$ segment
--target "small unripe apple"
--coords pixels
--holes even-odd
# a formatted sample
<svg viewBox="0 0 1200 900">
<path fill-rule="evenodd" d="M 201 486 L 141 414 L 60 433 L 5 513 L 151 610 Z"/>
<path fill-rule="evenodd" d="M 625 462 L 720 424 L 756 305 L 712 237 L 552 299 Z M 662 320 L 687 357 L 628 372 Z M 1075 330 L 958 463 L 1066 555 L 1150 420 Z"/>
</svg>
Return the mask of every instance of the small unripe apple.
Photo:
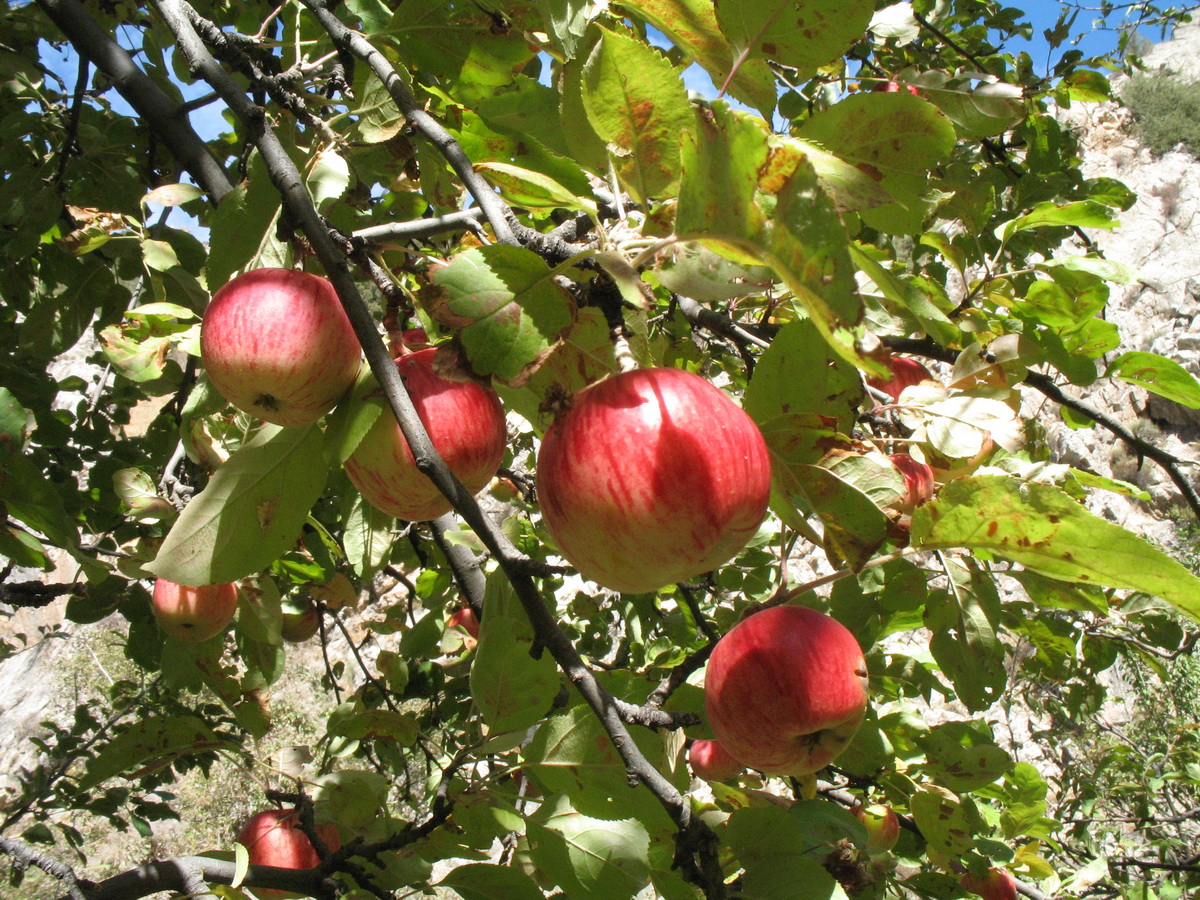
<svg viewBox="0 0 1200 900">
<path fill-rule="evenodd" d="M 281 625 L 281 638 L 290 643 L 299 643 L 309 640 L 319 631 L 321 619 L 321 613 L 315 605 L 310 603 L 302 610 L 295 610 L 283 609 Z"/>
<path fill-rule="evenodd" d="M 718 740 L 699 739 L 692 742 L 688 752 L 688 761 L 696 776 L 707 781 L 723 781 L 734 777 L 743 771 L 746 767 L 733 757 Z"/>
<path fill-rule="evenodd" d="M 360 344 L 330 282 L 320 276 L 285 269 L 262 268 L 238 276 L 217 291 L 205 311 L 201 328 L 201 356 L 209 378 L 220 393 L 233 405 L 268 422 L 285 426 L 300 426 L 314 422 L 334 407 L 353 383 L 360 367 Z"/>
<path fill-rule="evenodd" d="M 217 584 L 198 586 L 180 585 L 162 578 L 157 578 L 152 597 L 152 611 L 159 626 L 163 632 L 177 639 L 192 642 L 205 641 L 223 632 L 235 615 L 238 603 L 238 592 L 235 584 Z"/>
<path fill-rule="evenodd" d="M 884 379 L 868 379 L 868 385 L 881 391 L 894 401 L 898 400 L 903 390 L 908 387 L 935 378 L 928 369 L 918 361 L 907 357 L 891 356 L 886 359 L 885 364 L 891 373 L 891 377 Z"/>
<path fill-rule="evenodd" d="M 737 555 L 756 532 L 765 515 L 770 492 L 771 474 L 769 453 L 756 424 L 734 401 L 702 377 L 679 369 L 653 368 L 620 373 L 583 389 L 547 431 L 539 451 L 535 485 L 546 527 L 563 556 L 585 577 L 615 591 L 646 592 L 707 573 Z"/>
<path fill-rule="evenodd" d="M 997 867 L 991 867 L 982 876 L 968 871 L 960 876 L 959 883 L 964 889 L 979 896 L 985 900 L 1016 900 L 1018 895 L 1015 878 L 1005 869 Z"/>
<path fill-rule="evenodd" d="M 729 753 L 745 765 L 768 774 L 805 775 L 820 771 L 844 750 L 864 718 L 867 705 L 867 672 L 864 656 L 853 634 L 835 619 L 807 607 L 782 606 L 759 611 L 738 623 L 717 644 L 708 663 L 705 684 L 705 705 L 708 724 Z"/>
<path fill-rule="evenodd" d="M 890 807 L 880 804 L 860 805 L 854 809 L 854 814 L 863 825 L 867 833 L 866 850 L 871 854 L 891 851 L 898 841 L 900 833 L 900 825 L 898 816 Z"/>
<path fill-rule="evenodd" d="M 236 840 L 247 848 L 250 864 L 290 869 L 310 869 L 319 865 L 321 860 L 308 837 L 299 827 L 299 812 L 295 809 L 268 809 L 254 814 L 239 829 Z M 316 832 L 331 853 L 337 851 L 341 846 L 339 832 L 335 824 L 321 824 L 316 826 Z M 266 898 L 283 898 L 299 896 L 288 892 L 273 889 L 255 888 L 257 895 Z"/>
<path fill-rule="evenodd" d="M 472 380 L 450 381 L 433 370 L 434 347 L 397 358 L 396 364 L 418 414 L 434 446 L 451 471 L 473 495 L 490 482 L 503 459 L 506 445 L 506 427 L 503 409 L 495 392 Z M 427 521 L 448 512 L 452 506 L 428 477 L 417 468 L 411 451 L 390 409 L 386 407 L 344 465 L 348 476 L 365 499 L 376 509 L 407 521 Z"/>
<path fill-rule="evenodd" d="M 889 459 L 904 478 L 905 492 L 892 506 L 900 512 L 910 512 L 917 506 L 932 498 L 935 488 L 934 475 L 930 466 L 913 458 L 908 454 L 892 454 Z"/>
</svg>

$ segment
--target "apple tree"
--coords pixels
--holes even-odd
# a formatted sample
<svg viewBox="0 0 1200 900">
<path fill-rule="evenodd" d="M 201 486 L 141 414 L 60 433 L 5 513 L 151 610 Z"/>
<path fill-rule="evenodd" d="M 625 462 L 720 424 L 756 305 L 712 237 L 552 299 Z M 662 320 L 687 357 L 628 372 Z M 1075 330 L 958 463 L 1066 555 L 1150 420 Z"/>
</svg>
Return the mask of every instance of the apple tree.
<svg viewBox="0 0 1200 900">
<path fill-rule="evenodd" d="M 991 0 L 450 0 L 35 2 L 0 10 L 0 330 L 0 547 L 4 612 L 65 600 L 70 623 L 109 623 L 133 672 L 49 727 L 0 824 L 14 891 L 31 866 L 56 897 L 127 900 L 160 892 L 229 899 L 280 888 L 315 897 L 686 897 L 1067 896 L 1179 893 L 1198 879 L 1190 826 L 1200 782 L 1187 733 L 1157 754 L 1156 782 L 1137 782 L 1136 740 L 1109 741 L 1090 777 L 1069 764 L 1119 662 L 1165 676 L 1185 669 L 1200 616 L 1200 580 L 1170 552 L 1088 510 L 1095 494 L 1149 499 L 1139 486 L 1053 459 L 1048 428 L 1089 429 L 1167 474 L 1185 519 L 1200 516 L 1192 472 L 1082 396 L 1111 379 L 1198 408 L 1200 385 L 1177 361 L 1125 349 L 1105 312 L 1112 288 L 1137 276 L 1092 243 L 1136 198 L 1122 183 L 1081 175 L 1077 140 L 1056 111 L 1110 99 L 1112 62 L 1069 50 L 1071 10 L 1047 36 L 1059 52 L 1047 73 L 1005 43 L 1032 30 L 1019 12 Z M 231 761 L 263 785 L 246 809 L 279 806 L 289 849 L 266 852 L 234 822 L 183 854 L 97 875 L 84 821 L 152 838 L 161 822 L 196 815 L 171 789 Z M 309 274 L 345 326 L 330 339 L 291 293 L 218 323 L 213 296 L 260 270 Z M 313 668 L 316 750 L 302 765 L 283 765 L 270 698 L 302 666 Z M 187 629 L 218 614 L 155 585 L 238 585 L 237 616 L 206 641 Z M 335 388 L 305 417 L 271 421 L 284 387 Z M 706 698 L 706 664 L 725 636 L 770 608 L 806 611 L 726 643 Z M 1097 825 L 1125 797 L 1149 829 L 1137 840 Z M 497 437 L 479 471 L 455 463 L 473 430 Z M 1002 741 L 995 711 L 1023 709 L 1027 740 Z"/>
</svg>

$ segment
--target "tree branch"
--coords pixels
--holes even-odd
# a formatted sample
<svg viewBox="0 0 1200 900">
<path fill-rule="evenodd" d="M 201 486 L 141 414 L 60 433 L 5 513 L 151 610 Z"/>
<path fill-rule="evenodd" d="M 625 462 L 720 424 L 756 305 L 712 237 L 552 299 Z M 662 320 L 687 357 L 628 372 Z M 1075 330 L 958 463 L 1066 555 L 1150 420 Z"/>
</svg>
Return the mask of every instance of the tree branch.
<svg viewBox="0 0 1200 900">
<path fill-rule="evenodd" d="M 108 35 L 77 0 L 37 0 L 38 4 L 78 51 L 109 78 L 116 89 L 147 122 L 151 128 L 168 146 L 181 167 L 187 170 L 216 204 L 233 188 L 233 182 L 171 98 L 135 65 L 130 55 Z"/>
<path fill-rule="evenodd" d="M 435 119 L 419 106 L 408 86 L 380 51 L 376 49 L 361 35 L 352 31 L 318 0 L 303 0 L 304 4 L 328 33 L 337 48 L 364 61 L 385 87 L 393 101 L 411 125 L 428 139 L 446 160 L 482 210 L 497 239 L 503 243 L 520 245 L 509 224 L 508 216 L 512 213 L 486 180 L 475 171 L 472 164 L 451 134 Z"/>
<path fill-rule="evenodd" d="M 11 857 L 19 868 L 25 869 L 29 864 L 41 869 L 64 884 L 67 890 L 67 897 L 71 900 L 88 900 L 84 888 L 71 867 L 52 858 L 22 841 L 0 836 L 0 851 Z"/>
</svg>

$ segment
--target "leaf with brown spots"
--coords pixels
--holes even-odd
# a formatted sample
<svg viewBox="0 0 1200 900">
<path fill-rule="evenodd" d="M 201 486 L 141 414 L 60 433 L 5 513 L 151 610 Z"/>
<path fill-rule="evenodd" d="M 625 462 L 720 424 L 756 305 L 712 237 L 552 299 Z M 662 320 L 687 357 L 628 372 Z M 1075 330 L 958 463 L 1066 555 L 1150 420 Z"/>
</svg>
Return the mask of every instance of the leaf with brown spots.
<svg viewBox="0 0 1200 900">
<path fill-rule="evenodd" d="M 693 114 L 679 73 L 660 52 L 624 34 L 605 29 L 584 65 L 581 85 L 583 106 L 596 133 L 614 149 L 614 163 L 618 176 L 638 202 L 645 204 L 649 198 L 669 195 L 678 186 L 680 158 L 679 136 L 693 127 Z"/>
<path fill-rule="evenodd" d="M 681 49 L 707 71 L 716 86 L 720 87 L 728 80 L 727 93 L 761 112 L 766 119 L 770 119 L 776 102 L 775 79 L 766 61 L 761 59 L 747 60 L 734 70 L 734 51 L 718 24 L 713 0 L 626 0 L 623 6 L 634 11 L 664 33 Z"/>
<path fill-rule="evenodd" d="M 1026 568 L 1057 580 L 1141 591 L 1162 598 L 1193 619 L 1200 620 L 1200 579 L 1177 561 L 1134 534 L 1095 515 L 1058 487 L 989 474 L 956 480 L 944 485 L 935 501 L 918 508 L 913 515 L 911 538 L 913 547 L 928 550 L 959 548 L 986 552 L 1022 564 Z"/>
<path fill-rule="evenodd" d="M 715 0 L 717 21 L 732 45 L 744 59 L 766 58 L 799 70 L 797 77 L 805 81 L 820 67 L 842 56 L 866 31 L 875 10 L 874 0 Z"/>
</svg>

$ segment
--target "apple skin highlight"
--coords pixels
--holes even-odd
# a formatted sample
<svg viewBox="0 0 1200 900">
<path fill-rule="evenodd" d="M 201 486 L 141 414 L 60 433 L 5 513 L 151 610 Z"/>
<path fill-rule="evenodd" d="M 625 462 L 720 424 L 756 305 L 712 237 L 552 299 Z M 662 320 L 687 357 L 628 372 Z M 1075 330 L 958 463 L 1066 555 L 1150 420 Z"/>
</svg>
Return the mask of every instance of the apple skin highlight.
<svg viewBox="0 0 1200 900">
<path fill-rule="evenodd" d="M 562 554 L 585 577 L 614 591 L 647 592 L 706 573 L 733 558 L 755 534 L 766 513 L 771 481 L 770 456 L 756 424 L 735 402 L 700 376 L 678 369 L 656 368 L 621 373 L 584 389 L 546 432 L 537 459 L 537 493 L 546 527 Z"/>
<path fill-rule="evenodd" d="M 773 775 L 804 775 L 820 771 L 845 749 L 861 722 L 867 709 L 866 666 L 862 651 L 851 632 L 831 617 L 805 607 L 784 606 L 765 609 L 741 621 L 719 641 L 709 660 L 705 684 L 705 703 L 708 724 L 731 755 L 751 768 Z"/>
</svg>

